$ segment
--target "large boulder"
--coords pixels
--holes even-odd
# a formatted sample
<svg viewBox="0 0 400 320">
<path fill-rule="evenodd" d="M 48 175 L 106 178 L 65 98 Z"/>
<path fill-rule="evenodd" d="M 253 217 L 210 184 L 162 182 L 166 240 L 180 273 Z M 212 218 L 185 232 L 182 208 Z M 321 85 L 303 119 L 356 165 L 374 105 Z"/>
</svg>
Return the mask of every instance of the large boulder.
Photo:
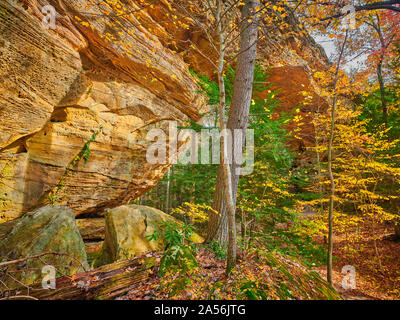
<svg viewBox="0 0 400 320">
<path fill-rule="evenodd" d="M 0 267 L 0 287 L 6 285 L 10 288 L 20 287 L 22 283 L 27 285 L 42 281 L 42 269 L 44 265 L 49 265 L 54 266 L 58 276 L 65 275 L 71 275 L 88 269 L 87 258 L 83 241 L 76 224 L 74 215 L 71 209 L 64 207 L 43 207 L 26 214 L 22 217 L 13 221 L 0 224 L 0 262 L 2 262 L 25 258 L 47 253 L 52 253 L 36 258 L 29 259 L 16 264 L 8 265 L 6 269 Z M 2 270 L 7 272 L 2 274 Z"/>
<path fill-rule="evenodd" d="M 160 241 L 150 240 L 146 237 L 151 235 L 156 231 L 160 231 L 159 223 L 170 220 L 180 223 L 169 215 L 157 209 L 145 206 L 137 205 L 126 205 L 112 209 L 106 210 L 105 238 L 101 252 L 99 256 L 94 262 L 95 267 L 120 260 L 129 259 L 141 255 L 146 252 L 163 249 L 165 245 Z M 202 238 L 195 234 L 191 240 L 197 242 L 201 242 Z"/>
</svg>

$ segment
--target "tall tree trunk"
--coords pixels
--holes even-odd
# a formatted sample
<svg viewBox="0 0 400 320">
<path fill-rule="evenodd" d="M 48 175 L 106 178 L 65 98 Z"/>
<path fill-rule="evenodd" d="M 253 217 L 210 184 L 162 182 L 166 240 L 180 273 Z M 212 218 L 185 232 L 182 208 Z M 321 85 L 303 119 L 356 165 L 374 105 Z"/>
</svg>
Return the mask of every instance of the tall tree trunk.
<svg viewBox="0 0 400 320">
<path fill-rule="evenodd" d="M 331 116 L 331 123 L 330 136 L 328 146 L 328 171 L 331 184 L 330 197 L 329 203 L 328 226 L 328 244 L 327 265 L 327 281 L 332 285 L 332 277 L 333 255 L 333 222 L 334 202 L 335 188 L 335 184 L 332 167 L 332 148 L 334 135 L 335 121 L 336 95 L 335 100 L 332 107 Z"/>
<path fill-rule="evenodd" d="M 377 66 L 377 74 L 380 90 L 381 104 L 382 106 L 383 120 L 386 125 L 388 122 L 388 111 L 386 102 L 385 91 L 384 81 L 382 71 L 382 61 L 380 61 Z"/>
<path fill-rule="evenodd" d="M 240 141 L 233 141 L 236 150 L 242 150 L 251 102 L 257 46 L 258 32 L 258 17 L 253 15 L 259 5 L 259 0 L 245 0 L 245 4 L 242 8 L 242 17 L 240 41 L 240 51 L 236 67 L 233 95 L 227 127 L 233 133 L 233 129 L 240 129 L 243 133 Z M 239 177 L 237 170 L 241 166 L 234 163 L 228 173 L 221 165 L 218 171 L 217 183 L 214 197 L 213 208 L 220 214 L 211 214 L 208 227 L 207 241 L 217 240 L 223 247 L 228 248 L 228 255 L 227 270 L 234 265 L 236 258 L 236 239 L 235 210 Z M 224 188 L 226 175 L 230 175 L 232 190 L 232 194 L 233 212 L 229 213 L 227 206 Z"/>
<path fill-rule="evenodd" d="M 394 227 L 395 235 L 396 239 L 400 239 L 400 219 L 396 219 L 395 222 Z"/>
<path fill-rule="evenodd" d="M 348 30 L 346 30 L 346 35 L 338 58 L 337 67 L 335 75 L 334 86 L 334 91 L 333 102 L 331 112 L 331 118 L 330 133 L 328 145 L 328 172 L 331 184 L 329 207 L 328 220 L 328 243 L 327 266 L 327 280 L 332 286 L 333 252 L 333 224 L 334 204 L 335 188 L 335 184 L 332 167 L 332 153 L 334 136 L 336 115 L 336 109 L 338 96 L 337 87 L 339 76 L 340 66 L 348 36 Z"/>
<path fill-rule="evenodd" d="M 222 247 L 227 248 L 228 246 L 228 227 L 227 210 L 225 205 L 224 194 L 224 184 L 225 186 L 224 178 L 223 169 L 221 165 L 218 170 L 216 185 L 212 207 L 215 211 L 215 213 L 212 212 L 210 215 L 208 224 L 207 229 L 206 242 L 217 241 Z"/>
<path fill-rule="evenodd" d="M 190 203 L 192 203 L 192 205 L 195 201 L 195 197 L 196 189 L 195 182 L 192 182 L 190 188 Z M 191 174 L 193 177 L 194 173 L 194 165 L 191 165 Z"/>
<path fill-rule="evenodd" d="M 172 168 L 169 168 L 167 172 L 167 180 L 166 193 L 166 197 L 165 212 L 168 213 L 169 213 L 170 196 L 170 169 Z"/>
<path fill-rule="evenodd" d="M 226 147 L 225 146 L 227 142 L 224 137 L 221 137 L 221 161 L 220 166 L 222 171 L 223 181 L 222 191 L 227 208 L 228 224 L 228 228 L 229 232 L 228 239 L 229 244 L 226 271 L 227 275 L 235 264 L 236 258 L 236 234 L 231 231 L 235 228 L 233 227 L 231 217 L 235 215 L 235 210 L 233 200 L 231 171 L 230 166 L 227 160 L 227 154 L 225 154 Z M 219 66 L 218 71 L 218 75 L 220 95 L 220 104 L 219 108 L 220 124 L 220 128 L 222 133 L 226 128 L 225 116 L 226 106 L 226 96 L 224 75 L 225 59 L 225 36 L 223 31 L 221 18 L 223 5 L 221 1 L 218 1 L 217 17 L 218 25 L 218 31 L 220 43 Z"/>
</svg>

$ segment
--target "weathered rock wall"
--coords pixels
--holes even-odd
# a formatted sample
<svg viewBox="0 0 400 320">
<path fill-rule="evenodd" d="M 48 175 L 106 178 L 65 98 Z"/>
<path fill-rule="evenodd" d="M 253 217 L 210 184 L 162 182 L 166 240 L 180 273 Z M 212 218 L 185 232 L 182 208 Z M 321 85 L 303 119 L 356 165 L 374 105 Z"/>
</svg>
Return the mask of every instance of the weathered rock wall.
<svg viewBox="0 0 400 320">
<path fill-rule="evenodd" d="M 317 71 L 326 70 L 330 63 L 323 48 L 315 42 L 313 38 L 302 28 L 299 27 L 300 24 L 293 14 L 289 14 L 286 20 L 288 27 L 283 30 L 271 30 L 269 39 L 264 40 L 262 45 L 260 46 L 259 55 L 261 59 L 265 57 L 263 64 L 266 68 L 270 68 L 269 79 L 272 85 L 271 90 L 277 90 L 277 97 L 281 102 L 278 110 L 287 113 L 293 112 L 294 108 L 299 108 L 299 113 L 295 113 L 303 119 L 299 122 L 292 122 L 288 124 L 287 129 L 291 131 L 298 128 L 297 137 L 290 141 L 292 147 L 297 151 L 303 151 L 305 147 L 315 146 L 313 120 L 311 113 L 318 112 L 327 112 L 328 104 L 325 99 L 320 97 L 320 89 L 318 85 L 314 80 L 313 73 Z"/>
<path fill-rule="evenodd" d="M 16 218 L 35 207 L 47 204 L 66 205 L 74 210 L 75 215 L 88 214 L 127 203 L 155 186 L 169 165 L 152 165 L 147 162 L 145 156 L 150 142 L 144 138 L 151 128 L 163 128 L 167 133 L 169 124 L 173 120 L 183 123 L 189 120 L 198 121 L 207 108 L 204 97 L 197 91 L 196 80 L 189 74 L 189 68 L 211 76 L 215 73 L 206 58 L 193 49 L 193 45 L 208 54 L 209 42 L 191 20 L 178 15 L 164 0 L 154 1 L 154 5 L 145 5 L 139 0 L 125 0 L 96 2 L 89 0 L 33 0 L 13 1 L 0 1 L 0 222 Z M 310 71 L 327 63 L 322 52 L 307 37 L 283 36 L 274 30 L 260 42 L 260 56 L 271 69 L 271 82 L 281 90 L 282 108 L 288 110 L 301 103 L 304 86 L 315 90 Z M 55 29 L 44 29 L 42 8 L 50 3 L 56 10 Z M 82 158 L 74 161 L 96 132 L 96 138 L 90 144 L 90 153 L 86 165 Z M 288 21 L 292 34 L 296 33 L 296 21 Z"/>
<path fill-rule="evenodd" d="M 129 13 L 111 18 L 105 14 L 104 7 L 87 0 L 44 1 L 29 0 L 21 2 L 0 2 L 0 218 L 13 219 L 42 202 L 46 202 L 50 190 L 59 187 L 56 202 L 74 209 L 75 214 L 85 213 L 123 203 L 138 196 L 154 186 L 162 176 L 167 167 L 148 164 L 145 158 L 147 146 L 151 143 L 145 140 L 146 133 L 152 128 L 159 127 L 167 130 L 169 121 L 199 120 L 199 115 L 205 107 L 204 98 L 197 93 L 196 81 L 189 74 L 188 67 L 180 56 L 164 46 L 150 30 L 167 33 L 162 26 L 153 21 L 146 29 L 140 21 L 153 19 L 146 11 L 141 11 L 139 16 Z M 86 165 L 81 160 L 64 179 L 66 167 L 80 152 L 86 143 L 100 127 L 102 130 L 90 145 L 91 153 Z M 41 8 L 49 3 L 57 10 L 56 29 L 43 29 Z M 126 6 L 131 12 L 140 9 L 134 1 L 127 1 Z"/>
</svg>

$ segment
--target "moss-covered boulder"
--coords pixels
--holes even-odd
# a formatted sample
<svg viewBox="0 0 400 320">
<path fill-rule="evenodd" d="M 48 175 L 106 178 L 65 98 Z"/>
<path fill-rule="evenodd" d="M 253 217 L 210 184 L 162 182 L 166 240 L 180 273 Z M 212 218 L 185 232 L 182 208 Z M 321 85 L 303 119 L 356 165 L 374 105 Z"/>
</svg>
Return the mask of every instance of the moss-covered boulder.
<svg viewBox="0 0 400 320">
<path fill-rule="evenodd" d="M 10 261 L 42 254 L 49 253 L 38 258 L 27 259 L 17 264 L 9 265 L 0 269 L 3 273 L 2 278 L 3 284 L 0 283 L 0 287 L 6 285 L 10 288 L 20 287 L 22 283 L 27 285 L 40 282 L 43 276 L 42 269 L 44 265 L 49 265 L 54 266 L 57 272 L 56 276 L 67 275 L 71 275 L 88 269 L 87 258 L 83 241 L 76 224 L 74 215 L 72 210 L 66 207 L 57 207 L 47 206 L 28 213 L 16 220 L 0 224 L 0 262 Z"/>
<path fill-rule="evenodd" d="M 105 238 L 100 255 L 95 260 L 93 264 L 96 267 L 120 260 L 129 259 L 141 255 L 145 252 L 163 249 L 164 245 L 161 241 L 151 241 L 146 237 L 151 235 L 156 231 L 160 231 L 160 223 L 170 220 L 176 221 L 173 217 L 157 209 L 145 206 L 135 205 L 127 205 L 107 210 L 105 216 Z M 194 235 L 192 241 L 201 243 L 202 239 L 199 235 Z"/>
</svg>

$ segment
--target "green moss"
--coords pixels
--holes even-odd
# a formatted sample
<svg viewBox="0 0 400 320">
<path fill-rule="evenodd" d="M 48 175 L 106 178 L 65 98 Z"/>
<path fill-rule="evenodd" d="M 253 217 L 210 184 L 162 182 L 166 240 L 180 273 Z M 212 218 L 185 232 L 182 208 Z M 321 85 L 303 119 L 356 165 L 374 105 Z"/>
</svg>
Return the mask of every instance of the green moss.
<svg viewBox="0 0 400 320">
<path fill-rule="evenodd" d="M 258 250 L 257 255 L 260 264 L 266 263 L 265 264 L 270 267 L 270 273 L 272 277 L 272 287 L 268 289 L 269 295 L 270 298 L 287 299 L 293 299 L 298 298 L 302 299 L 331 300 L 341 300 L 342 298 L 331 285 L 330 285 L 315 272 L 310 270 L 295 259 L 283 256 L 276 252 Z M 261 297 L 264 295 L 258 294 L 257 296 Z M 259 281 L 258 286 L 258 288 L 261 282 Z M 257 291 L 252 290 L 253 293 Z"/>
<path fill-rule="evenodd" d="M 85 270 L 88 270 L 87 258 L 83 241 L 76 224 L 74 215 L 72 210 L 65 207 L 44 207 L 24 215 L 22 218 L 0 226 L 0 233 L 4 233 L 4 237 L 0 241 L 0 260 L 10 260 L 32 256 L 48 252 L 52 252 L 61 253 L 61 255 L 46 255 L 38 259 L 32 259 L 25 261 L 22 265 L 11 265 L 8 271 L 13 271 L 16 279 L 21 282 L 28 285 L 38 282 L 42 278 L 41 269 L 46 264 L 56 267 L 57 275 L 55 276 L 70 275 L 83 271 L 82 264 Z M 22 285 L 11 278 L 5 280 L 6 284 L 11 288 L 15 288 Z"/>
</svg>

